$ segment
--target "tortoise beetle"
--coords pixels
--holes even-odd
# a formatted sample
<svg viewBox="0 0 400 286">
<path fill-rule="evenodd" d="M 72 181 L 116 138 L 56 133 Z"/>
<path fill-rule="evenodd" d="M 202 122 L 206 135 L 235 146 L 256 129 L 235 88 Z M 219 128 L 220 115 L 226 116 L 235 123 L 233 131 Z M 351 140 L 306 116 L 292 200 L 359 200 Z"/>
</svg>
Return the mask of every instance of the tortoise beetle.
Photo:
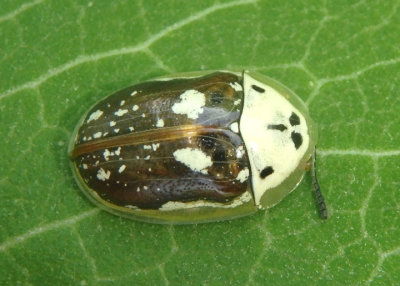
<svg viewBox="0 0 400 286">
<path fill-rule="evenodd" d="M 301 181 L 316 145 L 316 128 L 300 98 L 283 85 L 265 76 L 248 71 L 238 72 L 217 71 L 180 74 L 171 78 L 160 78 L 134 85 L 117 92 L 95 104 L 87 113 L 76 127 L 69 149 L 73 172 L 80 188 L 97 205 L 105 210 L 115 214 L 147 222 L 184 224 L 216 221 L 237 218 L 274 206 L 293 190 Z M 327 218 L 326 207 L 316 179 L 314 159 L 313 179 L 322 218 Z"/>
</svg>

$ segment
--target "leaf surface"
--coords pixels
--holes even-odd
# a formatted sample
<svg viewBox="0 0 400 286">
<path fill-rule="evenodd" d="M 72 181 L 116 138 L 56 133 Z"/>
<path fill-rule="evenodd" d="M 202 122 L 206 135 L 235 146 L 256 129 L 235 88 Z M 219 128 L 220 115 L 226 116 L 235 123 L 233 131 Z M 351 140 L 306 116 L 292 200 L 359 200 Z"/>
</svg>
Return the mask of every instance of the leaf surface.
<svg viewBox="0 0 400 286">
<path fill-rule="evenodd" d="M 398 41 L 400 30 L 400 1 L 367 0 L 363 1 L 265 1 L 259 0 L 205 1 L 16 1 L 6 0 L 0 4 L 0 207 L 0 284 L 65 285 L 314 285 L 400 285 L 400 127 L 400 52 Z M 274 208 L 242 219 L 218 223 L 183 226 L 164 226 L 139 223 L 105 213 L 94 207 L 78 189 L 70 170 L 67 149 L 73 129 L 84 112 L 94 103 L 114 91 L 146 79 L 175 72 L 215 69 L 250 69 L 268 75 L 287 85 L 303 98 L 319 128 L 319 150 L 318 173 L 330 216 L 326 222 L 317 217 L 309 174 L 292 194 Z"/>
</svg>

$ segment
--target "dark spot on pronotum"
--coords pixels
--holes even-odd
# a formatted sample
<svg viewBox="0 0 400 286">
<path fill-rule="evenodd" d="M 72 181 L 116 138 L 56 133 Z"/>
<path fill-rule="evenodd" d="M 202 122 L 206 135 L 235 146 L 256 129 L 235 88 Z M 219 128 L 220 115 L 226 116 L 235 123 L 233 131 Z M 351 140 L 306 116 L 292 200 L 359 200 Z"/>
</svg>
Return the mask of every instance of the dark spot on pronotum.
<svg viewBox="0 0 400 286">
<path fill-rule="evenodd" d="M 265 168 L 261 171 L 260 176 L 263 179 L 270 175 L 274 172 L 273 168 L 270 166 L 269 166 Z"/>
<path fill-rule="evenodd" d="M 297 149 L 301 146 L 303 141 L 302 136 L 300 133 L 292 132 L 291 135 L 291 137 L 294 143 L 296 149 Z"/>
<path fill-rule="evenodd" d="M 291 125 L 292 126 L 301 124 L 300 123 L 300 119 L 297 114 L 296 115 L 293 111 L 289 119 L 289 121 Z"/>
<path fill-rule="evenodd" d="M 210 93 L 211 97 L 211 101 L 214 103 L 218 104 L 222 103 L 224 99 L 224 95 L 219 91 L 213 91 Z"/>
<path fill-rule="evenodd" d="M 275 124 L 271 124 L 266 128 L 271 129 L 278 130 L 282 132 L 288 128 L 283 124 L 279 124 L 273 125 Z"/>
<path fill-rule="evenodd" d="M 265 91 L 266 90 L 258 86 L 254 85 L 250 86 L 256 91 L 260 93 L 264 93 Z"/>
</svg>

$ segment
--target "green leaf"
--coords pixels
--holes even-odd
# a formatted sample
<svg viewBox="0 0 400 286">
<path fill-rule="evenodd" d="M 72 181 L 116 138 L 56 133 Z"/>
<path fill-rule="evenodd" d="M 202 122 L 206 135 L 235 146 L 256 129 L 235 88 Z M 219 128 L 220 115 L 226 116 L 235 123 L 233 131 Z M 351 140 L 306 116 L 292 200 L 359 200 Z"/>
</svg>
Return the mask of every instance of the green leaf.
<svg viewBox="0 0 400 286">
<path fill-rule="evenodd" d="M 400 49 L 398 43 L 400 31 L 400 2 L 392 0 L 263 1 L 251 0 L 217 1 L 83 1 L 7 0 L 0 3 L 0 285 L 228 285 L 400 285 L 400 116 Z M 69 167 L 67 146 L 77 121 L 92 104 L 113 91 L 151 77 L 182 71 L 243 68 L 257 71 L 275 78 L 297 92 L 308 104 L 312 118 L 319 124 L 319 177 L 330 215 L 326 222 L 318 218 L 309 175 L 294 192 L 276 207 L 243 219 L 211 224 L 180 226 L 151 225 L 120 218 L 98 210 L 78 190 Z"/>
</svg>

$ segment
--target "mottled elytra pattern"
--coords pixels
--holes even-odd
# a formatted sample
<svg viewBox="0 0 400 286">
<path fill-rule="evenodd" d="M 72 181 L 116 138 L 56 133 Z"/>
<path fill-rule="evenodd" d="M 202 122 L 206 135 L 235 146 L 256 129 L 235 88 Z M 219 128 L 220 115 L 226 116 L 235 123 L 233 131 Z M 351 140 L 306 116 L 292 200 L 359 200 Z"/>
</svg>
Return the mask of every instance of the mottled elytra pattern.
<svg viewBox="0 0 400 286">
<path fill-rule="evenodd" d="M 149 82 L 130 87 L 114 94 L 100 102 L 89 111 L 79 131 L 72 155 L 80 175 L 89 188 L 95 191 L 103 199 L 120 206 L 130 206 L 145 209 L 156 209 L 170 201 L 186 202 L 200 200 L 224 203 L 231 201 L 245 192 L 248 185 L 247 176 L 243 177 L 249 169 L 247 156 L 244 151 L 244 144 L 240 136 L 230 129 L 230 125 L 239 120 L 243 97 L 240 80 L 237 76 L 229 73 L 216 73 L 199 78 Z"/>
<path fill-rule="evenodd" d="M 209 126 L 213 124 L 219 126 L 227 126 L 239 118 L 243 95 L 242 91 L 236 91 L 230 83 L 240 83 L 237 76 L 227 73 L 215 73 L 203 77 L 191 79 L 179 79 L 164 81 L 151 81 L 132 86 L 113 94 L 97 104 L 89 111 L 77 136 L 77 145 L 97 139 L 102 139 L 135 132 L 145 131 L 150 129 L 194 124 Z M 196 119 L 190 118 L 185 114 L 174 113 L 171 108 L 183 100 L 179 97 L 187 90 L 195 90 L 205 95 L 205 104 Z"/>
<path fill-rule="evenodd" d="M 81 176 L 87 180 L 87 184 L 106 200 L 122 206 L 127 205 L 137 206 L 144 209 L 150 208 L 154 209 L 169 201 L 191 201 L 201 199 L 220 202 L 226 202 L 231 200 L 244 192 L 248 182 L 242 183 L 236 179 L 240 171 L 247 167 L 247 157 L 237 158 L 236 153 L 237 148 L 242 144 L 240 137 L 232 132 L 220 132 L 216 131 L 211 134 L 199 134 L 189 137 L 171 141 L 156 141 L 150 145 L 140 144 L 95 151 L 88 155 L 83 155 L 76 159 L 80 166 L 88 166 L 80 168 Z M 173 150 L 181 150 L 188 147 L 200 150 L 214 163 L 208 168 L 206 173 L 193 171 L 184 164 L 177 161 L 173 155 Z M 203 143 L 209 139 L 213 141 L 212 146 Z"/>
</svg>

